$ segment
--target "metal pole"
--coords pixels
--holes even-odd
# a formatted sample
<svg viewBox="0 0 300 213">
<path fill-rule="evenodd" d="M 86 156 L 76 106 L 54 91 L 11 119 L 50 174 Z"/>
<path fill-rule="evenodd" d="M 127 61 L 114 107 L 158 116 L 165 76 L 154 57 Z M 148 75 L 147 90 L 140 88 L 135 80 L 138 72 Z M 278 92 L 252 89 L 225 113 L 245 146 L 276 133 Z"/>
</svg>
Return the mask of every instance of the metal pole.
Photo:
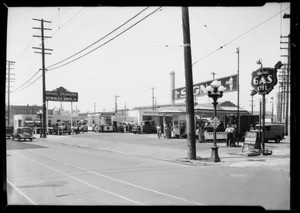
<svg viewBox="0 0 300 213">
<path fill-rule="evenodd" d="M 260 126 L 259 131 L 260 141 L 262 137 L 262 136 L 261 132 L 262 133 L 261 119 L 262 121 L 261 111 L 261 107 L 262 103 L 260 98 L 259 107 L 260 105 L 259 112 L 259 128 Z"/>
<path fill-rule="evenodd" d="M 220 162 L 220 159 L 218 155 L 218 148 L 219 148 L 216 143 L 216 128 L 214 128 L 214 132 L 213 145 L 211 148 L 212 149 L 212 153 L 210 159 L 210 161 L 216 162 Z M 217 116 L 216 108 L 218 103 L 217 100 L 217 96 L 214 96 L 213 98 L 214 114 L 214 118 L 218 117 Z"/>
<path fill-rule="evenodd" d="M 238 59 L 238 63 L 237 78 L 237 145 L 239 145 L 239 141 L 240 129 L 240 119 L 239 110 L 240 106 L 239 101 L 239 46 L 237 49 Z"/>
<path fill-rule="evenodd" d="M 47 108 L 46 106 L 46 129 L 47 131 L 46 132 L 48 133 L 48 127 L 49 129 L 48 124 L 49 123 L 48 116 L 48 101 L 46 101 L 47 106 L 46 104 Z"/>
<path fill-rule="evenodd" d="M 184 57 L 185 73 L 186 95 L 186 108 L 187 116 L 186 114 L 187 124 L 187 138 L 188 154 L 188 158 L 192 160 L 196 160 L 196 142 L 194 118 L 194 110 L 193 87 L 193 83 L 192 66 L 191 47 L 190 38 L 189 15 L 188 7 L 182 7 L 182 13 L 183 33 L 183 37 Z"/>
<path fill-rule="evenodd" d="M 262 99 L 263 104 L 262 121 L 262 153 L 265 154 L 265 94 L 263 94 L 262 97 L 263 101 Z"/>
<path fill-rule="evenodd" d="M 273 107 L 274 108 L 273 104 L 274 106 L 274 101 L 272 96 L 271 100 L 272 98 L 272 113 L 271 122 L 273 123 L 274 118 L 273 120 L 274 113 L 273 109 L 274 111 Z"/>
<path fill-rule="evenodd" d="M 71 100 L 71 115 L 70 113 L 71 117 L 71 120 L 70 118 L 71 122 L 71 130 L 72 134 L 74 134 L 72 126 L 73 126 L 73 117 L 72 119 L 73 115 L 73 103 Z"/>
</svg>

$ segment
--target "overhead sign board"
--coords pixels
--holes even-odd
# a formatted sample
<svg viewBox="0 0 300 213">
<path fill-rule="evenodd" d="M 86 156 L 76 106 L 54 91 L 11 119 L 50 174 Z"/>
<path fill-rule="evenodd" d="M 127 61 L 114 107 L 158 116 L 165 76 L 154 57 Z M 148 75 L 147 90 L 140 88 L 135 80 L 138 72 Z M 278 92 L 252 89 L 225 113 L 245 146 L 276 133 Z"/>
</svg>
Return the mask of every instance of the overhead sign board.
<svg viewBox="0 0 300 213">
<path fill-rule="evenodd" d="M 236 74 L 217 79 L 215 79 L 215 80 L 220 81 L 221 85 L 225 87 L 224 93 L 228 92 L 232 92 L 237 91 L 237 74 Z M 199 83 L 193 85 L 193 90 L 194 96 L 202 96 L 207 95 L 206 90 L 207 86 L 209 86 L 214 80 L 209 80 L 211 81 L 207 81 Z M 186 97 L 186 88 L 184 87 L 180 87 L 182 88 L 177 88 L 172 91 L 173 92 L 172 96 L 173 100 L 183 99 L 187 98 Z"/>
<path fill-rule="evenodd" d="M 252 78 L 251 85 L 254 89 L 257 92 L 262 95 L 264 94 L 268 94 L 269 92 L 273 90 L 274 87 L 277 83 L 277 69 L 275 68 L 261 68 L 253 72 L 252 73 Z"/>
<path fill-rule="evenodd" d="M 68 102 L 78 102 L 78 93 L 76 92 L 71 92 L 62 87 L 60 87 L 56 89 L 51 91 L 45 91 L 46 95 L 46 101 L 51 101 Z"/>
</svg>

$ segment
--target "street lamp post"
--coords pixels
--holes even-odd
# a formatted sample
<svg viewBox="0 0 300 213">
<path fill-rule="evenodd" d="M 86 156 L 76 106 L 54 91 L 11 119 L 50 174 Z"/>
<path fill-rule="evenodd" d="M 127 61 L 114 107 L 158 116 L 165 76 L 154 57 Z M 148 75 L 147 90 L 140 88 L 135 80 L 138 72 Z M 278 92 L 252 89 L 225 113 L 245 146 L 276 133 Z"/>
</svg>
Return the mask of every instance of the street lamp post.
<svg viewBox="0 0 300 213">
<path fill-rule="evenodd" d="M 37 113 L 38 117 L 39 115 L 40 121 L 40 125 L 41 127 L 40 128 L 42 127 L 42 121 L 43 111 L 41 110 L 40 109 Z M 40 129 L 40 133 L 40 138 L 42 138 L 42 129 Z"/>
<path fill-rule="evenodd" d="M 218 117 L 217 116 L 217 112 L 216 108 L 218 103 L 217 100 L 223 96 L 223 93 L 225 89 L 220 83 L 219 81 L 214 80 L 211 84 L 211 85 L 207 87 L 208 98 L 209 97 L 213 99 L 214 113 L 214 118 Z M 218 155 L 218 148 L 219 148 L 216 143 L 216 126 L 214 126 L 214 131 L 213 146 L 211 147 L 212 151 L 211 158 L 210 156 L 210 161 L 216 162 L 220 162 L 220 159 Z"/>
</svg>

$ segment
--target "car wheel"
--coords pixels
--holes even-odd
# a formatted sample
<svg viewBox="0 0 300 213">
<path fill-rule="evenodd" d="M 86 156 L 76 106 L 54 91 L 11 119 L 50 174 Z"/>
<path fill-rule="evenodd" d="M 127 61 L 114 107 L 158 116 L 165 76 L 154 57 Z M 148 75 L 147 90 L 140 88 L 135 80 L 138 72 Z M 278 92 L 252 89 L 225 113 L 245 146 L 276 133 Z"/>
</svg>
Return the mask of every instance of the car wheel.
<svg viewBox="0 0 300 213">
<path fill-rule="evenodd" d="M 30 142 L 32 142 L 32 139 L 30 139 Z"/>
<path fill-rule="evenodd" d="M 275 140 L 275 143 L 279 143 L 281 139 L 280 136 L 276 136 L 274 140 Z"/>
</svg>

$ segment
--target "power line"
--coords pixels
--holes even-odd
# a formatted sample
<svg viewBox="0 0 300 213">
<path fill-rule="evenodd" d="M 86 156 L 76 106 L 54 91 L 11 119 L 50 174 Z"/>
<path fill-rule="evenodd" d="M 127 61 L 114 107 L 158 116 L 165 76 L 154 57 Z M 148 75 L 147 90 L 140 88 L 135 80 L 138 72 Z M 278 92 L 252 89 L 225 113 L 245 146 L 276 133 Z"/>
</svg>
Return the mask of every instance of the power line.
<svg viewBox="0 0 300 213">
<path fill-rule="evenodd" d="M 95 48 L 83 55 L 79 57 L 74 59 L 71 61 L 61 65 L 57 67 L 55 67 L 51 69 L 46 69 L 46 72 L 59 68 L 68 64 L 79 59 L 92 52 L 108 43 L 116 38 L 130 29 L 148 17 L 153 14 L 158 10 L 162 7 L 160 7 L 154 11 L 138 21 L 120 33 L 118 34 L 114 37 L 101 45 Z M 22 87 L 37 75 L 40 71 L 39 69 L 29 80 L 28 80 L 12 92 L 18 92 L 23 90 L 27 88 L 33 84 L 40 78 L 43 76 L 41 75 L 36 79 L 25 87 L 21 89 L 21 87 Z M 66 60 L 74 56 L 79 53 L 79 52 L 72 56 L 51 66 L 53 66 Z M 146 8 L 140 12 L 140 13 L 145 10 L 148 8 Z M 83 51 L 82 49 L 81 53 Z M 88 45 L 91 46 L 93 45 Z M 137 16 L 136 14 L 135 16 Z M 111 34 L 110 32 L 109 34 Z"/>
<path fill-rule="evenodd" d="M 265 20 L 259 24 L 255 26 L 247 31 L 243 33 L 237 37 L 231 40 L 225 44 L 221 46 L 217 49 L 213 51 L 207 55 L 203 57 L 195 62 L 194 62 L 192 66 L 193 66 L 200 61 L 211 55 L 224 47 L 236 40 L 248 33 L 265 23 L 276 16 L 280 14 L 284 11 L 290 8 L 290 7 L 287 8 L 277 13 L 269 18 Z"/>
<path fill-rule="evenodd" d="M 123 26 L 136 17 L 150 7 L 147 7 L 125 22 L 118 27 L 116 28 L 112 31 L 96 41 L 85 48 L 76 53 L 65 59 L 54 64 L 47 67 L 48 68 L 52 67 L 61 63 L 77 55 L 87 49 L 99 42 L 117 30 Z"/>
<path fill-rule="evenodd" d="M 75 61 L 93 52 L 101 47 L 105 45 L 111 41 L 118 37 L 133 27 L 142 21 L 147 18 L 151 15 L 153 14 L 161 8 L 160 6 L 159 8 L 158 8 L 154 11 L 149 14 L 132 25 L 115 36 L 99 46 L 84 54 L 68 62 L 57 67 L 51 68 L 53 69 L 48 69 L 48 71 L 56 69 L 66 65 Z M 53 64 L 52 66 L 54 66 Z M 49 68 L 48 66 L 47 68 Z"/>
</svg>

